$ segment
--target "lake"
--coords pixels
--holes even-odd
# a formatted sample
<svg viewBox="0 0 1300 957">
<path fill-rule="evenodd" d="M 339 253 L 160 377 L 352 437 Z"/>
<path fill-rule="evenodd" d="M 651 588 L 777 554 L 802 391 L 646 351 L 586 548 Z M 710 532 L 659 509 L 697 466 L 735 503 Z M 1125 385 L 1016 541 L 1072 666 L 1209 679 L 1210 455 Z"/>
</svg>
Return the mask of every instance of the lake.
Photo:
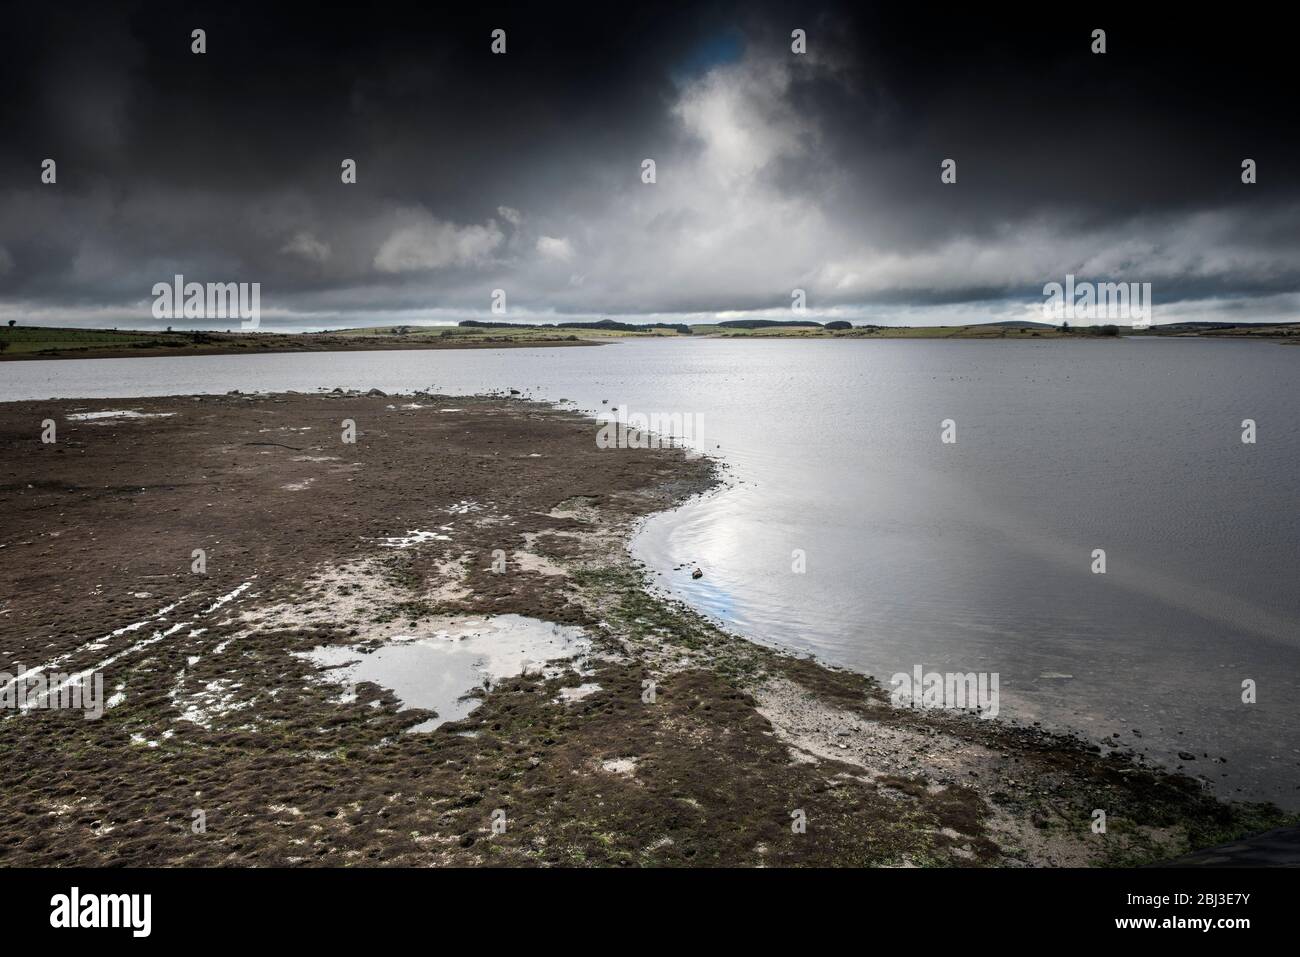
<svg viewBox="0 0 1300 957">
<path fill-rule="evenodd" d="M 633 546 L 664 587 L 747 636 L 888 679 L 914 669 L 998 674 L 1001 716 L 1081 730 L 1202 776 L 1224 796 L 1263 798 L 1300 808 L 1300 561 L 1300 348 L 1272 343 L 1184 339 L 977 341 L 662 340 L 579 348 L 380 352 L 7 362 L 0 365 L 0 400 L 328 388 L 431 389 L 455 395 L 515 387 L 530 398 L 573 400 L 580 409 L 682 416 L 696 445 L 729 465 L 726 487 L 647 521 Z M 1242 443 L 1243 419 L 1256 422 L 1256 442 Z M 1256 703 L 1241 701 L 1246 681 L 1255 682 Z M 1094 573 L 1097 549 L 1105 551 L 1105 574 Z"/>
</svg>

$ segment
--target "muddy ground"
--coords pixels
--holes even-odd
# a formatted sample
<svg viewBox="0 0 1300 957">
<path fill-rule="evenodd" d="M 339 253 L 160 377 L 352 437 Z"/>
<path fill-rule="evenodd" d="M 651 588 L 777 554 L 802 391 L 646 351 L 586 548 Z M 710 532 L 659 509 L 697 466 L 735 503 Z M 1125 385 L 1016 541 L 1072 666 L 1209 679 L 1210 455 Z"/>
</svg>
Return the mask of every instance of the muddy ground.
<svg viewBox="0 0 1300 957">
<path fill-rule="evenodd" d="M 1220 803 L 1191 780 L 1142 767 L 1136 756 L 1005 722 L 892 708 L 874 681 L 759 647 L 650 592 L 624 545 L 636 521 L 716 482 L 714 465 L 676 450 L 598 449 L 591 419 L 512 399 L 335 394 L 36 401 L 0 405 L 0 670 L 100 671 L 112 704 L 97 721 L 71 710 L 0 711 L 5 777 L 0 793 L 0 865 L 1048 865 L 1136 863 L 1173 856 L 1290 820 L 1268 806 Z M 594 643 L 581 660 L 468 689 L 482 701 L 466 718 L 412 734 L 435 717 L 369 682 L 347 687 L 301 654 L 331 644 L 372 650 L 470 616 L 510 613 L 580 626 Z M 68 418 L 123 409 L 136 417 Z M 1106 811 L 1106 833 L 1094 833 L 1095 810 Z M 344 442 L 344 420 L 355 422 L 355 443 Z M 40 441 L 51 420 L 56 441 Z"/>
</svg>

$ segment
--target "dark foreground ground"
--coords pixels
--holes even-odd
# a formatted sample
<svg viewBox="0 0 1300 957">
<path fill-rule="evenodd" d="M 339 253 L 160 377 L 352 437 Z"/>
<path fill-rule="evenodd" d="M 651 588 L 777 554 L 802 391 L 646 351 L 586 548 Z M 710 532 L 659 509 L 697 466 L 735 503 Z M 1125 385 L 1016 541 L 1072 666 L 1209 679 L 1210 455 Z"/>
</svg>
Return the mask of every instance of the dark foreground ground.
<svg viewBox="0 0 1300 957">
<path fill-rule="evenodd" d="M 675 450 L 597 449 L 592 420 L 518 400 L 335 394 L 8 403 L 0 406 L 0 668 L 101 669 L 114 704 L 99 721 L 68 711 L 0 712 L 6 783 L 0 791 L 0 865 L 526 865 L 1035 865 L 1133 863 L 1166 858 L 1293 822 L 1272 807 L 1219 803 L 1191 780 L 1142 768 L 1133 755 L 973 716 L 893 709 L 871 680 L 757 647 L 650 593 L 623 546 L 636 520 L 712 484 L 713 465 Z M 583 627 L 595 643 L 583 673 L 531 673 L 476 690 L 482 704 L 465 719 L 423 734 L 407 732 L 432 714 L 402 709 L 389 690 L 365 683 L 346 696 L 300 653 L 321 645 L 371 643 L 468 615 L 515 613 Z M 384 538 L 446 527 L 446 536 L 398 549 L 381 547 Z M 143 417 L 74 420 L 72 414 L 130 409 Z M 193 549 L 206 551 L 206 574 L 192 572 Z M 342 442 L 343 419 L 356 422 L 356 444 Z M 40 442 L 44 420 L 56 423 L 57 442 Z M 509 556 L 505 573 L 492 572 L 494 550 Z M 1106 833 L 1092 831 L 1097 809 L 1106 811 Z"/>
</svg>

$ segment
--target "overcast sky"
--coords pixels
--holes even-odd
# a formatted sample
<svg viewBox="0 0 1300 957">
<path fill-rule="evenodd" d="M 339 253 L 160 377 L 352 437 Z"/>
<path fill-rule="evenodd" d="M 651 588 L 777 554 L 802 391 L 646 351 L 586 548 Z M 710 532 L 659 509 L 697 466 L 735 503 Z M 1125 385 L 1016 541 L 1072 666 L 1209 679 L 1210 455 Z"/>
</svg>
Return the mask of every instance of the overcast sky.
<svg viewBox="0 0 1300 957">
<path fill-rule="evenodd" d="M 968 3 L 954 14 L 894 9 L 921 5 L 716 4 L 495 7 L 458 16 L 429 3 L 412 10 L 370 2 L 346 8 L 162 4 L 4 5 L 0 94 L 0 318 L 43 324 L 151 325 L 152 285 L 180 273 L 197 282 L 260 282 L 264 328 L 488 319 L 493 288 L 506 290 L 510 320 L 605 317 L 705 321 L 749 313 L 788 319 L 792 289 L 804 288 L 812 316 L 901 324 L 1039 318 L 1043 284 L 1064 279 L 1151 282 L 1157 321 L 1300 319 L 1300 179 L 1292 33 L 1252 7 L 1191 21 L 1191 9 L 1146 21 L 1125 5 L 1002 15 Z M 1258 184 L 1241 183 L 1242 159 L 1257 160 Z M 41 184 L 41 161 L 57 160 L 57 183 Z M 492 29 L 506 29 L 507 53 L 490 52 Z M 191 53 L 192 29 L 206 29 L 207 53 Z M 1094 27 L 1107 30 L 1105 55 L 1090 52 Z M 357 161 L 357 184 L 340 182 L 344 158 Z M 791 52 L 791 30 L 806 30 L 807 54 Z M 957 183 L 942 184 L 940 164 L 957 160 Z M 655 159 L 657 183 L 642 183 L 643 159 Z"/>
</svg>

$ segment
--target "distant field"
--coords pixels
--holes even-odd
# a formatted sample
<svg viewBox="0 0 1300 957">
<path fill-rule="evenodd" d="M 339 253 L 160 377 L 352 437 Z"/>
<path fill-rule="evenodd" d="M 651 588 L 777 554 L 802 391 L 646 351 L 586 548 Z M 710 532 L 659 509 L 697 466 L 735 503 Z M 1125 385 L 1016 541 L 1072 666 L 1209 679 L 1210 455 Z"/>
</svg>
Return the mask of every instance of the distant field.
<svg viewBox="0 0 1300 957">
<path fill-rule="evenodd" d="M 336 330 L 331 335 L 350 337 L 366 337 L 387 336 L 468 340 L 500 339 L 505 338 L 522 341 L 535 340 L 552 340 L 574 336 L 586 339 L 600 339 L 654 336 L 658 335 L 675 336 L 673 330 L 651 330 L 640 332 L 606 329 L 567 329 L 552 327 L 531 327 L 521 326 L 516 328 L 492 327 L 427 326 L 410 325 L 406 326 L 383 326 Z"/>
<path fill-rule="evenodd" d="M 710 324 L 694 324 L 688 337 L 672 329 L 621 330 L 596 328 L 415 326 L 411 325 L 353 328 L 320 333 L 287 333 L 266 331 L 212 332 L 166 332 L 21 326 L 0 328 L 0 359 L 101 357 L 266 352 L 472 348 L 591 345 L 618 339 L 658 337 L 692 338 L 817 339 L 968 339 L 1029 340 L 1035 338 L 1094 338 L 1100 334 L 1096 327 L 1077 327 L 1065 333 L 1057 327 L 992 324 L 934 327 L 860 326 L 837 331 L 820 326 L 778 326 L 749 329 Z M 1300 325 L 1234 326 L 1185 325 L 1156 327 L 1145 334 L 1163 336 L 1244 337 L 1300 342 Z M 1133 335 L 1130 327 L 1118 327 L 1110 335 Z"/>
<path fill-rule="evenodd" d="M 524 345 L 579 345 L 624 334 L 599 331 L 575 335 L 565 330 L 539 330 L 462 329 L 451 327 L 410 327 L 405 332 L 387 328 L 343 330 L 323 333 L 231 332 L 165 332 L 17 326 L 0 328 L 0 359 L 102 357 L 263 352 L 382 350 L 413 348 L 463 348 Z"/>
<path fill-rule="evenodd" d="M 184 334 L 129 331 L 18 326 L 14 327 L 0 327 L 0 350 L 5 355 L 19 355 L 46 351 L 99 350 L 109 348 L 177 348 L 191 345 L 190 337 Z"/>
<path fill-rule="evenodd" d="M 715 325 L 693 325 L 692 332 L 695 336 L 716 337 L 802 338 L 979 338 L 983 339 L 1032 337 L 1053 338 L 1071 335 L 1053 327 L 1030 328 L 995 325 L 977 325 L 934 327 L 892 327 L 876 326 L 856 327 L 845 330 L 830 330 L 820 326 L 800 327 L 773 327 L 753 329 L 732 328 Z"/>
</svg>

